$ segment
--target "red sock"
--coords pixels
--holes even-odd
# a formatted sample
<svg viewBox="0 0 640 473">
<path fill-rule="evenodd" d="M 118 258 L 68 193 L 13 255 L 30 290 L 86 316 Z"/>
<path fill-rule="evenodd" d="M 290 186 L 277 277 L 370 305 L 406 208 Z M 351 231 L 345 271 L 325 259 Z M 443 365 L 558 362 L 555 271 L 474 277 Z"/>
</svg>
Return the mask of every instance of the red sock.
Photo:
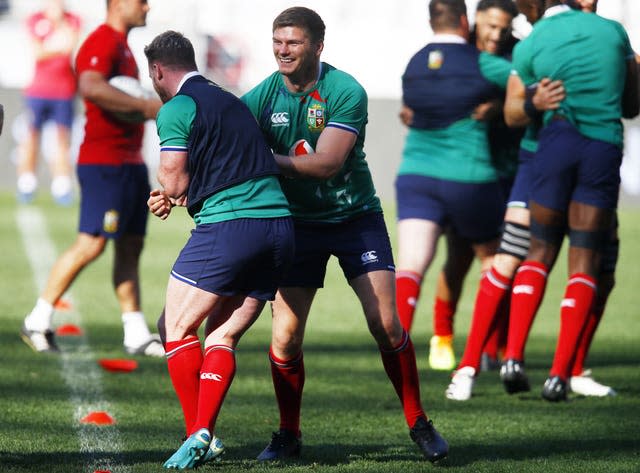
<svg viewBox="0 0 640 473">
<path fill-rule="evenodd" d="M 533 321 L 541 303 L 546 287 L 548 272 L 547 266 L 542 263 L 533 261 L 525 261 L 520 265 L 513 282 L 512 289 L 511 306 L 507 347 L 505 354 L 505 359 L 524 360 L 524 349 Z"/>
<path fill-rule="evenodd" d="M 426 416 L 422 407 L 420 397 L 420 389 L 414 348 L 408 333 L 405 331 L 401 342 L 398 347 L 391 350 L 386 350 L 380 349 L 382 361 L 386 372 L 393 385 L 402 405 L 406 421 L 411 429 L 414 425 L 418 418 Z"/>
<path fill-rule="evenodd" d="M 453 321 L 456 310 L 457 302 L 451 301 L 446 301 L 437 297 L 436 296 L 434 304 L 433 328 L 435 336 L 449 336 L 453 335 Z"/>
<path fill-rule="evenodd" d="M 571 276 L 567 285 L 564 298 L 561 305 L 561 320 L 559 336 L 553 363 L 550 372 L 550 376 L 559 376 L 565 380 L 569 377 L 576 350 L 578 344 L 594 301 L 596 292 L 596 279 L 583 273 L 576 273 Z"/>
<path fill-rule="evenodd" d="M 206 349 L 203 363 L 200 374 L 200 386 L 198 404 L 198 415 L 194 426 L 191 432 L 192 433 L 202 428 L 207 428 L 210 432 L 214 431 L 216 420 L 227 392 L 233 380 L 236 369 L 235 353 L 233 349 L 227 346 L 221 345 L 213 345 Z"/>
<path fill-rule="evenodd" d="M 398 315 L 403 328 L 408 331 L 411 329 L 418 299 L 420 294 L 420 289 L 422 278 L 416 273 L 409 271 L 398 271 L 396 274 L 396 302 Z"/>
<path fill-rule="evenodd" d="M 508 294 L 505 294 L 495 313 L 495 319 L 490 331 L 489 336 L 482 350 L 483 353 L 487 353 L 492 358 L 497 359 L 504 350 L 506 345 L 508 326 L 509 304 L 509 299 Z"/>
<path fill-rule="evenodd" d="M 493 267 L 491 270 L 485 273 L 481 279 L 477 296 L 476 297 L 470 330 L 468 335 L 464 353 L 459 365 L 459 369 L 465 366 L 470 366 L 478 371 L 480 366 L 482 351 L 485 342 L 488 337 L 496 317 L 497 310 L 509 287 L 510 279 L 500 275 Z"/>
<path fill-rule="evenodd" d="M 271 350 L 269 355 L 271 366 L 272 379 L 278 404 L 280 415 L 280 429 L 285 429 L 295 433 L 300 437 L 300 419 L 302 396 L 305 379 L 305 374 L 303 353 L 301 352 L 291 360 L 283 360 L 276 357 Z"/>
<path fill-rule="evenodd" d="M 571 373 L 572 376 L 580 376 L 584 371 L 584 364 L 587 356 L 595 333 L 602 317 L 604 310 L 604 305 L 593 308 L 588 317 L 583 333 L 579 341 L 572 368 Z"/>
<path fill-rule="evenodd" d="M 185 424 L 185 431 L 188 436 L 191 432 L 197 416 L 197 411 L 199 388 L 199 375 L 203 360 L 202 350 L 198 337 L 189 337 L 183 340 L 166 342 L 165 347 L 169 374 L 176 393 L 182 408 Z"/>
</svg>

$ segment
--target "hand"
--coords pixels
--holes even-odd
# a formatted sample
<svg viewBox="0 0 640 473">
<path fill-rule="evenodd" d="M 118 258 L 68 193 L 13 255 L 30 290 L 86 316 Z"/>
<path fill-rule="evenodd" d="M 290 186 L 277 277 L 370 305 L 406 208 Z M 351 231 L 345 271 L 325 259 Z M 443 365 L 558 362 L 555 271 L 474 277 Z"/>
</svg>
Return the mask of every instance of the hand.
<svg viewBox="0 0 640 473">
<path fill-rule="evenodd" d="M 566 97 L 566 93 L 562 81 L 558 80 L 554 81 L 548 78 L 543 78 L 539 83 L 533 96 L 532 99 L 533 104 L 536 109 L 542 111 L 551 110 L 555 110 L 559 108 L 560 104 Z"/>
<path fill-rule="evenodd" d="M 490 101 L 478 105 L 474 110 L 471 116 L 474 120 L 483 121 L 488 121 L 496 116 L 495 110 L 493 110 L 497 108 L 496 102 Z"/>
<path fill-rule="evenodd" d="M 399 113 L 399 117 L 401 122 L 406 126 L 411 126 L 413 122 L 413 119 L 414 113 L 412 109 L 403 104 Z"/>
<path fill-rule="evenodd" d="M 150 192 L 150 196 L 147 202 L 147 204 L 151 212 L 162 220 L 165 220 L 169 215 L 173 206 L 173 205 L 169 197 L 162 191 L 158 189 L 155 189 Z"/>
</svg>

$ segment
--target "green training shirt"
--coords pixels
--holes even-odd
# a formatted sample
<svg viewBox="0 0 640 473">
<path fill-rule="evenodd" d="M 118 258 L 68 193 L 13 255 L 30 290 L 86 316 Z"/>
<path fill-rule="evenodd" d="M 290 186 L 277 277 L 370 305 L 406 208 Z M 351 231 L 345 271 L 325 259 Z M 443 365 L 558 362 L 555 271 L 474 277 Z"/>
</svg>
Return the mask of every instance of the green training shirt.
<svg viewBox="0 0 640 473">
<path fill-rule="evenodd" d="M 626 32 L 620 24 L 591 13 L 587 13 L 560 7 L 554 7 L 558 13 L 545 17 L 536 23 L 530 35 L 515 46 L 513 57 L 514 69 L 527 87 L 546 77 L 555 80 L 563 80 L 566 97 L 556 112 L 549 111 L 545 113 L 545 123 L 548 123 L 554 113 L 562 114 L 586 137 L 622 146 L 623 138 L 622 117 L 622 95 L 626 71 L 626 60 L 634 56 Z"/>
<path fill-rule="evenodd" d="M 276 176 L 268 176 L 248 180 L 237 185 L 222 190 L 208 197 L 199 212 L 194 215 L 195 224 L 206 224 L 242 218 L 273 218 L 289 216 L 288 203 L 280 187 L 279 181 Z M 184 95 L 177 95 L 162 106 L 157 116 L 157 128 L 161 146 L 187 147 L 192 124 L 196 114 L 196 104 L 191 97 Z"/>
<path fill-rule="evenodd" d="M 318 138 L 325 127 L 335 127 L 357 134 L 357 139 L 342 168 L 333 178 L 326 180 L 307 178 L 281 179 L 282 188 L 289 201 L 294 218 L 310 222 L 328 223 L 345 221 L 359 214 L 382 211 L 365 157 L 363 149 L 367 119 L 367 95 L 361 85 L 351 76 L 324 62 L 320 65 L 319 79 L 312 88 L 302 93 L 293 93 L 288 90 L 280 73 L 275 72 L 242 97 L 258 121 L 268 143 L 276 154 L 291 155 L 311 153 L 315 150 Z"/>
</svg>

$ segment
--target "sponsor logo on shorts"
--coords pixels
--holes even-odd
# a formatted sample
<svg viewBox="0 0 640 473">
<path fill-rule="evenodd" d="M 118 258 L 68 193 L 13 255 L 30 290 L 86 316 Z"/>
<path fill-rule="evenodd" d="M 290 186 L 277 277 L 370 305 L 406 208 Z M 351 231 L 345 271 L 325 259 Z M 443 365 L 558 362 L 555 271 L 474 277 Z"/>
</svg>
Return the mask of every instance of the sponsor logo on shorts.
<svg viewBox="0 0 640 473">
<path fill-rule="evenodd" d="M 372 251 L 368 251 L 364 252 L 361 256 L 361 260 L 364 265 L 376 262 L 378 262 L 378 259 L 377 252 L 373 250 Z"/>
<path fill-rule="evenodd" d="M 271 122 L 273 126 L 288 126 L 290 121 L 288 112 L 276 112 L 271 115 Z"/>
<path fill-rule="evenodd" d="M 107 233 L 116 233 L 118 229 L 119 221 L 119 213 L 116 209 L 112 209 L 105 212 L 103 219 L 103 230 Z"/>
<path fill-rule="evenodd" d="M 513 287 L 512 292 L 514 294 L 526 294 L 530 295 L 533 294 L 534 290 L 533 286 L 529 285 L 518 285 Z"/>
<path fill-rule="evenodd" d="M 205 372 L 200 374 L 200 379 L 203 380 L 211 380 L 220 382 L 223 379 L 221 375 L 215 373 Z"/>
</svg>

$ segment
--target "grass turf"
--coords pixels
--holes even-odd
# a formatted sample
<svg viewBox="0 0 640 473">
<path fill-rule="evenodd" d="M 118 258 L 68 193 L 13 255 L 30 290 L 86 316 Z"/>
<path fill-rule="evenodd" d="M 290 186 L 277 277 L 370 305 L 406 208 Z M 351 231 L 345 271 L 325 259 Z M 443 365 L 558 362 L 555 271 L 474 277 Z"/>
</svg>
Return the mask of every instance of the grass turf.
<svg viewBox="0 0 640 473">
<path fill-rule="evenodd" d="M 427 345 L 431 332 L 431 308 L 435 279 L 443 251 L 427 275 L 412 335 L 417 352 L 424 406 L 451 446 L 450 458 L 441 466 L 452 472 L 630 472 L 639 470 L 638 432 L 640 428 L 639 317 L 640 293 L 635 285 L 640 278 L 640 251 L 633 240 L 640 230 L 640 213 L 636 210 L 621 211 L 621 254 L 617 277 L 618 281 L 592 349 L 589 365 L 599 380 L 617 388 L 619 396 L 602 400 L 571 396 L 570 402 L 552 405 L 538 397 L 552 359 L 559 321 L 558 308 L 566 277 L 566 260 L 562 256 L 550 279 L 547 295 L 527 345 L 527 367 L 533 390 L 525 395 L 506 395 L 495 372 L 481 374 L 471 401 L 462 404 L 443 397 L 450 374 L 427 369 Z M 243 339 L 237 353 L 238 371 L 218 421 L 218 432 L 228 448 L 223 460 L 204 471 L 414 472 L 430 470 L 409 438 L 396 396 L 385 376 L 376 346 L 368 333 L 357 301 L 333 261 L 329 268 L 325 288 L 319 292 L 310 317 L 305 344 L 306 381 L 302 422 L 304 446 L 301 459 L 287 464 L 263 465 L 253 460 L 268 441 L 278 422 L 267 357 L 271 319 L 267 310 Z M 0 244 L 4 250 L 0 259 L 0 309 L 3 319 L 0 329 L 0 472 L 94 472 L 102 459 L 111 458 L 113 472 L 156 472 L 179 445 L 183 434 L 181 413 L 162 360 L 138 358 L 140 366 L 133 374 L 101 372 L 101 398 L 108 403 L 117 423 L 115 427 L 84 427 L 85 434 L 101 438 L 117 430 L 121 448 L 117 451 L 101 450 L 82 444 L 76 419 L 76 407 L 57 357 L 36 355 L 17 336 L 23 315 L 30 309 L 38 293 L 16 224 L 14 197 L 6 193 L 0 194 Z M 87 358 L 74 364 L 75 370 L 91 372 L 95 358 L 124 357 L 119 309 L 109 283 L 112 254 L 110 249 L 82 273 L 72 288 L 75 307 L 81 314 L 90 353 L 76 353 Z M 141 267 L 144 310 L 152 326 L 163 304 L 168 271 L 192 224 L 182 212 L 163 222 L 151 218 Z M 49 234 L 60 252 L 74 239 L 78 209 L 54 207 L 45 196 L 35 202 L 45 215 Z M 456 321 L 456 353 L 462 352 L 477 284 L 477 266 L 469 277 Z M 75 350 L 73 339 L 64 339 L 66 349 Z M 393 240 L 393 215 L 386 215 Z"/>
</svg>

